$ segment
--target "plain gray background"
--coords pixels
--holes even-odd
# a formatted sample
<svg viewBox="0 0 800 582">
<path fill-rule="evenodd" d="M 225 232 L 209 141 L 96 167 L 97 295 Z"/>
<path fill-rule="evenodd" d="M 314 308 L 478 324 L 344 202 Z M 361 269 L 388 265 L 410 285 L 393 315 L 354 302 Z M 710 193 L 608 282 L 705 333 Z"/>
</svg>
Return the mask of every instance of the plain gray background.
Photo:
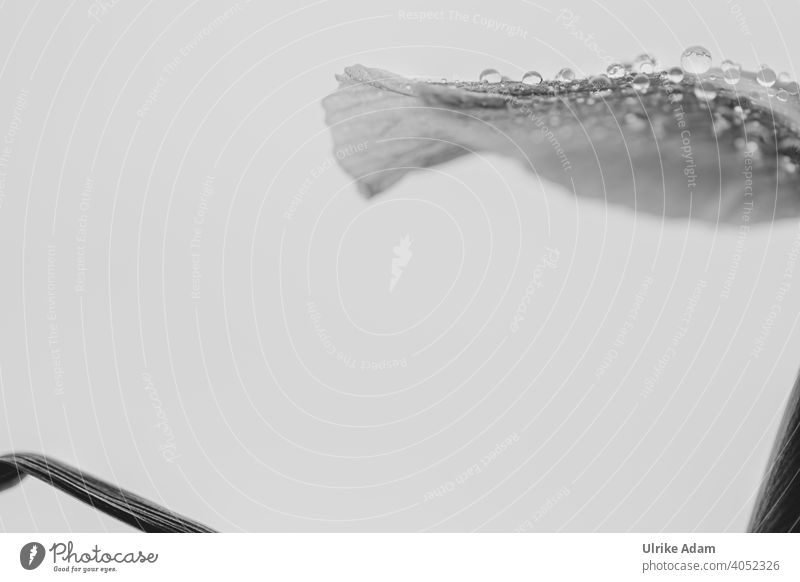
<svg viewBox="0 0 800 582">
<path fill-rule="evenodd" d="M 354 62 L 424 78 L 472 79 L 489 66 L 517 79 L 530 68 L 551 77 L 564 65 L 588 75 L 647 50 L 672 66 L 686 46 L 697 43 L 752 70 L 763 61 L 795 77 L 797 2 L 457 2 L 105 2 L 3 2 L 0 6 L 0 138 L 7 147 L 0 168 L 0 411 L 0 450 L 44 451 L 225 531 L 743 531 L 800 358 L 797 280 L 780 302 L 777 298 L 798 223 L 769 224 L 739 240 L 736 229 L 639 216 L 543 186 L 516 163 L 495 156 L 475 156 L 411 176 L 383 196 L 367 202 L 333 161 L 319 99 L 337 88 L 333 75 Z M 0 495 L 0 531 L 124 531 L 124 527 L 33 480 Z M 408 236 L 411 255 L 392 289 L 393 248 Z M 444 19 L 408 20 L 399 12 L 444 10 Z M 578 19 L 565 27 L 562 8 Z"/>
</svg>

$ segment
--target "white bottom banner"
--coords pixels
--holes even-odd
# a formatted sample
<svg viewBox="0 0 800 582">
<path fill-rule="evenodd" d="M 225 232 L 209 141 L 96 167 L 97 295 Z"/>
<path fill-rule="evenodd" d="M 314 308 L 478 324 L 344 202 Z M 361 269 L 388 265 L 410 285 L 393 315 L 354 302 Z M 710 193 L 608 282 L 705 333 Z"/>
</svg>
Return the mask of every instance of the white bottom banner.
<svg viewBox="0 0 800 582">
<path fill-rule="evenodd" d="M 662 580 L 769 581 L 800 580 L 800 536 L 788 534 L 529 534 L 0 534 L 0 581 L 63 579 L 80 580 L 184 580 L 196 576 L 202 579 L 307 581 L 393 581 L 424 580 L 493 581 Z"/>
</svg>

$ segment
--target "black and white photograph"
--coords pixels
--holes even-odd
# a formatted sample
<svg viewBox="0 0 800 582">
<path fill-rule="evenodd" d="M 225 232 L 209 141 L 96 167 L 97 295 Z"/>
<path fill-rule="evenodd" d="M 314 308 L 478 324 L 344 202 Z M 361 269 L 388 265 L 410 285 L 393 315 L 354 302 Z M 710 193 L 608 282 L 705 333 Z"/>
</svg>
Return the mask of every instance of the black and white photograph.
<svg viewBox="0 0 800 582">
<path fill-rule="evenodd" d="M 794 533 L 800 533 L 800 66 L 800 3 L 732 0 L 421 2 L 202 0 L 0 0 L 0 577 L 78 575 L 155 580 L 202 574 L 284 579 L 631 580 L 798 580 Z M 145 536 L 141 533 L 217 533 L 213 536 Z"/>
</svg>

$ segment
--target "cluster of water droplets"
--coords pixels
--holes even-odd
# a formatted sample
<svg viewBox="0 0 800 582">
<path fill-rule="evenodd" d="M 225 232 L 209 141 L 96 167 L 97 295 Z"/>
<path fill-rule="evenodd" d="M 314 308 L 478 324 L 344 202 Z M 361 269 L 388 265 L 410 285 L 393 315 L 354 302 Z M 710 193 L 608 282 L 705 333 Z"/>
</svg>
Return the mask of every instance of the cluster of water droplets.
<svg viewBox="0 0 800 582">
<path fill-rule="evenodd" d="M 704 47 L 696 45 L 683 50 L 679 65 L 665 70 L 652 55 L 644 53 L 639 55 L 629 63 L 616 62 L 609 65 L 604 74 L 595 75 L 587 80 L 576 80 L 576 72 L 570 68 L 561 68 L 550 82 L 539 72 L 534 70 L 524 73 L 521 80 L 523 85 L 542 89 L 553 94 L 572 88 L 584 88 L 601 95 L 608 94 L 617 86 L 628 87 L 639 93 L 647 93 L 656 83 L 665 81 L 676 85 L 686 82 L 691 85 L 696 96 L 707 101 L 713 100 L 727 87 L 732 91 L 742 78 L 742 66 L 730 60 L 724 60 L 718 68 L 712 67 L 713 61 L 711 53 Z M 786 73 L 777 74 L 769 66 L 763 65 L 756 74 L 756 81 L 765 88 L 769 97 L 786 103 L 793 95 L 800 95 L 800 86 Z M 503 76 L 498 70 L 489 68 L 481 72 L 479 79 L 480 83 L 493 84 L 511 82 L 510 78 Z"/>
<path fill-rule="evenodd" d="M 621 89 L 625 104 L 630 103 L 631 110 L 623 116 L 623 121 L 629 128 L 646 130 L 649 126 L 658 131 L 659 116 L 648 117 L 636 109 L 644 96 L 663 86 L 669 93 L 669 99 L 673 104 L 683 100 L 686 94 L 693 94 L 699 102 L 714 103 L 714 130 L 718 135 L 736 126 L 744 133 L 733 140 L 742 149 L 759 154 L 762 147 L 779 155 L 782 168 L 800 171 L 800 139 L 787 130 L 781 137 L 771 129 L 774 120 L 769 112 L 753 108 L 750 100 L 741 101 L 742 97 L 761 100 L 774 99 L 779 102 L 800 101 L 800 86 L 785 72 L 777 73 L 767 65 L 762 65 L 754 74 L 747 74 L 748 83 L 740 83 L 744 77 L 741 65 L 731 60 L 724 60 L 715 68 L 710 50 L 696 45 L 685 49 L 680 56 L 680 66 L 662 67 L 652 55 L 640 54 L 630 62 L 615 62 L 609 65 L 604 73 L 595 75 L 587 79 L 578 79 L 574 70 L 567 68 L 560 69 L 549 81 L 538 71 L 533 70 L 525 72 L 519 85 L 495 69 L 485 69 L 478 78 L 490 91 L 495 89 L 491 85 L 512 83 L 525 94 L 530 93 L 553 98 L 565 93 L 574 93 L 578 102 L 590 105 L 595 104 L 595 96 L 609 96 L 615 88 Z M 763 90 L 754 90 L 751 85 L 754 80 Z M 551 125 L 558 125 L 558 117 L 550 121 Z M 668 109 L 674 105 L 664 104 Z"/>
</svg>

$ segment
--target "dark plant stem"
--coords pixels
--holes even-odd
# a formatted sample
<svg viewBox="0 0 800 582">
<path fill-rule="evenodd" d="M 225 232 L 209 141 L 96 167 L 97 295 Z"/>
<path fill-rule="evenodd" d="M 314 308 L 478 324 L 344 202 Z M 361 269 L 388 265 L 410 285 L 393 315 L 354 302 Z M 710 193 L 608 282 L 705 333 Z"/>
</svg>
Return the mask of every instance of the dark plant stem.
<svg viewBox="0 0 800 582">
<path fill-rule="evenodd" d="M 791 533 L 800 533 L 800 376 L 798 376 L 789 399 L 782 424 L 779 430 L 761 491 L 753 512 L 748 529 L 752 532 L 774 533 L 778 532 Z"/>
<path fill-rule="evenodd" d="M 215 531 L 202 524 L 182 516 L 135 494 L 118 487 L 63 463 L 35 453 L 14 453 L 0 456 L 0 491 L 16 484 L 27 475 L 37 478 L 55 487 L 105 513 L 139 530 L 150 533 L 203 533 Z"/>
</svg>

